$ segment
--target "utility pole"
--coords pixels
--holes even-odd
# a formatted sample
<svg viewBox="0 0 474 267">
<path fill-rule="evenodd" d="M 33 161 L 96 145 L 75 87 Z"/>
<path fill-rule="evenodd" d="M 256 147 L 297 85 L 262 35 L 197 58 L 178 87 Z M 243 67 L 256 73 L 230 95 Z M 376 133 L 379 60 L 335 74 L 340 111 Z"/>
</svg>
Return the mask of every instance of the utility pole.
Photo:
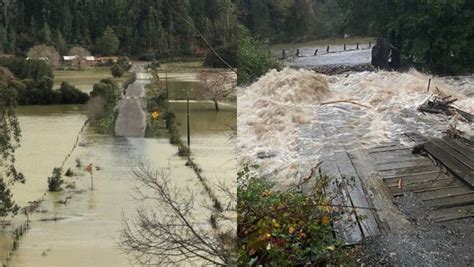
<svg viewBox="0 0 474 267">
<path fill-rule="evenodd" d="M 169 90 L 168 81 L 167 70 L 165 70 L 165 76 L 166 88 L 167 104 L 169 104 Z"/>
<path fill-rule="evenodd" d="M 189 101 L 189 97 L 187 97 L 187 139 L 188 149 L 190 149 L 190 118 Z"/>
<path fill-rule="evenodd" d="M 190 114 L 189 97 L 189 91 L 187 89 L 183 89 L 186 93 L 187 111 L 187 142 L 188 148 L 190 151 Z M 192 92 L 192 89 L 191 90 Z"/>
</svg>

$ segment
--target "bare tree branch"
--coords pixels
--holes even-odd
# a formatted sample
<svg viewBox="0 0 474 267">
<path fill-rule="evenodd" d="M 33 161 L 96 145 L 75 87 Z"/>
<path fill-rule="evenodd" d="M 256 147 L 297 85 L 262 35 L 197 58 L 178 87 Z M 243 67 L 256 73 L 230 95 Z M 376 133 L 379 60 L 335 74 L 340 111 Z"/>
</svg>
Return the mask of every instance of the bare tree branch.
<svg viewBox="0 0 474 267">
<path fill-rule="evenodd" d="M 196 261 L 203 261 L 213 265 L 224 266 L 235 264 L 236 260 L 235 250 L 236 238 L 235 229 L 225 230 L 213 228 L 210 223 L 202 219 L 204 209 L 196 209 L 195 193 L 188 190 L 179 189 L 172 185 L 168 172 L 154 170 L 145 164 L 140 163 L 134 172 L 140 185 L 135 188 L 135 198 L 141 202 L 141 206 L 137 210 L 136 216 L 131 218 L 124 216 L 123 222 L 124 226 L 121 233 L 120 244 L 123 251 L 134 256 L 137 263 L 145 265 L 175 265 L 180 263 Z M 227 216 L 211 214 L 215 220 L 224 220 Z"/>
</svg>

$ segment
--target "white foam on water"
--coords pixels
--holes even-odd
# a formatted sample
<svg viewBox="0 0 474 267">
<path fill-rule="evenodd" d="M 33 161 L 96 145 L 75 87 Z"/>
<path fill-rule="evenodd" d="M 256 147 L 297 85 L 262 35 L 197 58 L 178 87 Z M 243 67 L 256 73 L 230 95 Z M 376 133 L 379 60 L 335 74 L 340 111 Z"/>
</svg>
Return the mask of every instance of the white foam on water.
<svg viewBox="0 0 474 267">
<path fill-rule="evenodd" d="M 295 181 L 294 177 L 307 172 L 309 162 L 318 161 L 322 147 L 330 145 L 349 145 L 354 142 L 367 148 L 390 140 L 396 140 L 398 135 L 407 131 L 416 131 L 429 136 L 440 136 L 452 121 L 449 117 L 443 115 L 423 114 L 416 110 L 419 104 L 423 103 L 431 94 L 450 95 L 458 99 L 456 106 L 465 111 L 474 113 L 474 78 L 470 76 L 442 78 L 428 75 L 412 70 L 405 73 L 383 71 L 350 73 L 327 77 L 309 70 L 285 69 L 279 72 L 274 69 L 248 87 L 238 89 L 238 160 L 240 165 L 256 163 L 260 165 L 260 175 L 270 175 L 272 180 L 283 186 L 291 184 Z M 371 107 L 367 108 L 348 103 L 340 103 L 321 106 L 321 102 L 348 100 Z M 457 121 L 458 128 L 472 133 L 472 125 Z M 316 129 L 329 126 L 325 134 L 318 134 Z M 428 78 L 432 79 L 430 90 L 427 92 Z M 303 145 L 305 150 L 310 152 L 302 156 Z M 336 131 L 342 127 L 350 132 Z M 342 144 L 330 144 L 336 140 Z"/>
</svg>

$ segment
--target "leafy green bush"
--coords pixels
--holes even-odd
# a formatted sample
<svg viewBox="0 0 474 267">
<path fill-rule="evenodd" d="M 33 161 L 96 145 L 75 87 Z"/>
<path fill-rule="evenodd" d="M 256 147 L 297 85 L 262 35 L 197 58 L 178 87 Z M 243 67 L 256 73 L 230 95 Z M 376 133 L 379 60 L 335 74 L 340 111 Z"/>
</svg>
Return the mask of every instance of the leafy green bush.
<svg viewBox="0 0 474 267">
<path fill-rule="evenodd" d="M 181 142 L 179 142 L 178 147 L 178 156 L 182 157 L 186 157 L 190 155 L 190 151 L 188 147 Z"/>
<path fill-rule="evenodd" d="M 48 187 L 49 191 L 54 192 L 61 191 L 62 189 L 62 185 L 64 182 L 62 178 L 62 172 L 61 174 L 62 169 L 60 168 L 54 168 L 53 172 L 51 177 L 48 177 Z"/>
<path fill-rule="evenodd" d="M 84 104 L 89 98 L 87 94 L 79 90 L 69 83 L 62 83 L 59 90 L 53 90 L 54 77 L 51 67 L 42 61 L 38 60 L 27 60 L 19 58 L 14 58 L 12 59 L 4 60 L 0 61 L 0 65 L 7 67 L 15 76 L 9 78 L 10 86 L 16 89 L 17 102 L 21 105 L 30 105 L 69 104 Z M 4 76 L 6 74 L 1 74 L 0 76 Z"/>
<path fill-rule="evenodd" d="M 277 62 L 272 57 L 269 51 L 263 42 L 254 39 L 249 31 L 243 26 L 239 26 L 237 31 L 238 37 L 237 59 L 238 69 L 238 84 L 253 82 L 254 80 L 268 72 L 270 69 L 279 67 Z"/>
<path fill-rule="evenodd" d="M 6 217 L 10 213 L 15 215 L 17 214 L 19 210 L 19 206 L 13 201 L 13 196 L 4 179 L 0 179 L 0 203 L 2 203 L 2 205 L 0 205 L 0 217 L 2 218 Z"/>
<path fill-rule="evenodd" d="M 174 113 L 172 112 L 167 112 L 164 114 L 165 124 L 167 129 L 169 130 L 175 125 L 175 121 L 176 117 Z"/>
<path fill-rule="evenodd" d="M 122 77 L 125 72 L 125 70 L 118 64 L 114 64 L 111 68 L 111 72 L 113 77 Z"/>
<path fill-rule="evenodd" d="M 130 59 L 128 57 L 122 56 L 124 57 L 119 57 L 116 64 L 121 67 L 124 71 L 126 71 L 130 70 L 132 65 L 131 64 Z"/>
<path fill-rule="evenodd" d="M 118 85 L 112 80 L 110 79 L 104 79 L 100 81 L 100 82 L 93 85 L 93 89 L 91 93 L 89 94 L 93 97 L 97 97 L 99 96 L 103 98 L 105 102 L 111 104 L 115 106 L 119 91 Z"/>
<path fill-rule="evenodd" d="M 323 190 L 328 182 L 327 177 L 318 177 L 311 194 L 306 195 L 298 192 L 295 188 L 284 191 L 276 191 L 266 182 L 253 175 L 251 167 L 245 167 L 238 175 L 238 237 L 240 242 L 239 251 L 239 266 L 253 266 L 261 264 L 271 266 L 292 266 L 299 265 L 320 266 L 330 262 L 334 262 L 339 253 L 339 243 L 334 237 L 331 224 L 335 212 Z"/>
<path fill-rule="evenodd" d="M 59 101 L 63 104 L 82 104 L 86 103 L 89 99 L 89 95 L 81 91 L 74 86 L 67 82 L 63 82 L 60 87 L 59 91 L 61 94 L 61 101 Z"/>
</svg>

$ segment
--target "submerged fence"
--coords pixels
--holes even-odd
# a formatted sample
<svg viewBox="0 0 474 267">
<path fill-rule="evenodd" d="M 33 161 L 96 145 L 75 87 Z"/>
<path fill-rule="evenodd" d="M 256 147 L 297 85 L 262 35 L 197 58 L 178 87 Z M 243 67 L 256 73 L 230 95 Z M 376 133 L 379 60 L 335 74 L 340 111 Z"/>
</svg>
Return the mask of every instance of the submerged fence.
<svg viewBox="0 0 474 267">
<path fill-rule="evenodd" d="M 285 60 L 292 57 L 298 57 L 296 58 L 304 57 L 317 56 L 319 52 L 320 55 L 328 54 L 346 52 L 352 51 L 372 49 L 372 43 L 371 41 L 366 45 L 362 45 L 359 43 L 354 44 L 352 49 L 348 47 L 350 46 L 346 44 L 340 45 L 335 45 L 332 47 L 329 45 L 323 47 L 319 46 L 315 46 L 314 54 L 313 52 L 307 54 L 303 54 L 301 48 L 291 49 L 282 49 L 281 52 L 280 60 Z M 323 54 L 319 51 L 324 49 Z M 344 49 L 342 50 L 338 49 L 338 47 Z M 336 47 L 335 50 L 333 47 Z M 304 49 L 307 50 L 309 49 Z"/>
<path fill-rule="evenodd" d="M 29 202 L 29 205 L 21 209 L 21 213 L 22 213 L 26 216 L 26 220 L 16 227 L 11 231 L 11 239 L 8 243 L 7 248 L 3 257 L 2 262 L 2 266 L 7 267 L 10 260 L 13 252 L 19 248 L 21 238 L 27 233 L 30 227 L 30 223 L 29 214 L 35 212 L 41 203 L 45 200 L 43 195 L 40 199 L 33 201 Z M 89 120 L 86 120 L 78 133 L 75 141 L 69 153 L 65 157 L 61 164 L 60 168 L 62 169 L 75 150 L 79 144 L 80 138 L 83 133 L 89 124 Z"/>
</svg>

